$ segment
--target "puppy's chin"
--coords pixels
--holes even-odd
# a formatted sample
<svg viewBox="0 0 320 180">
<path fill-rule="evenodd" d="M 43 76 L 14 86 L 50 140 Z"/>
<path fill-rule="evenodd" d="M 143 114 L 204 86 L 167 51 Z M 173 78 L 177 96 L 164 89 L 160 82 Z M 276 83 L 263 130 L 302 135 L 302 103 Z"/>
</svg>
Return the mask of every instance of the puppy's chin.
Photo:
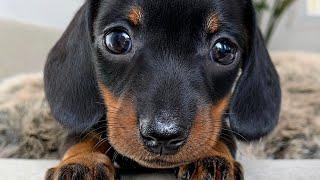
<svg viewBox="0 0 320 180">
<path fill-rule="evenodd" d="M 144 149 L 136 148 L 141 150 L 133 152 L 128 152 L 127 149 L 119 149 L 116 147 L 114 147 L 116 151 L 125 156 L 133 160 L 139 164 L 145 167 L 151 168 L 162 169 L 173 168 L 178 167 L 182 165 L 190 163 L 196 160 L 200 157 L 198 153 L 196 152 L 193 154 L 189 154 L 189 158 L 187 158 L 185 152 L 183 151 L 176 152 L 178 153 L 174 155 L 160 155 L 154 154 Z"/>
<path fill-rule="evenodd" d="M 155 157 L 153 158 L 152 158 L 140 160 L 136 161 L 140 164 L 146 167 L 153 168 L 161 169 L 172 168 L 178 167 L 182 165 L 189 163 L 182 160 L 175 161 L 177 162 L 167 160 L 171 158 Z M 174 158 L 172 159 L 177 159 L 175 158 Z"/>
</svg>

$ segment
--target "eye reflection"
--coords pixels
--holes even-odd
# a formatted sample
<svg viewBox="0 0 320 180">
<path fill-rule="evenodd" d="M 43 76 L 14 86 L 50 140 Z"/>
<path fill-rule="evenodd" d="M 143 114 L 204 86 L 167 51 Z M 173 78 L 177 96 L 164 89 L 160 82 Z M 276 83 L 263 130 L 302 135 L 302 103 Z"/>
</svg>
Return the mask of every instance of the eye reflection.
<svg viewBox="0 0 320 180">
<path fill-rule="evenodd" d="M 212 60 L 219 63 L 223 65 L 228 65 L 232 63 L 235 59 L 237 51 L 237 46 L 229 40 L 225 38 L 217 40 L 211 51 L 211 56 Z"/>
<path fill-rule="evenodd" d="M 120 30 L 116 30 L 109 32 L 105 37 L 105 44 L 110 53 L 121 55 L 119 54 L 124 54 L 129 53 L 132 47 L 132 42 L 130 37 L 128 33 L 124 31 Z"/>
</svg>

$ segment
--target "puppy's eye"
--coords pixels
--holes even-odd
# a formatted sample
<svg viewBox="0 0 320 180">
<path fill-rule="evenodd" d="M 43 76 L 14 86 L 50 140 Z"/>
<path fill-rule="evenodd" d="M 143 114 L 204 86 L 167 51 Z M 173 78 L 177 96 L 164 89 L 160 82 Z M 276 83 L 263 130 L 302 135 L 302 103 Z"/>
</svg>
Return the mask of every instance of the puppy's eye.
<svg viewBox="0 0 320 180">
<path fill-rule="evenodd" d="M 132 47 L 132 42 L 130 37 L 128 33 L 124 31 L 120 30 L 114 30 L 112 31 L 111 31 L 105 35 L 105 44 L 107 48 L 111 53 L 116 54 L 124 54 L 129 53 Z"/>
<path fill-rule="evenodd" d="M 218 39 L 214 45 L 211 51 L 211 56 L 212 60 L 219 63 L 223 65 L 228 65 L 232 63 L 235 60 L 237 51 L 237 47 L 234 43 L 229 40 L 225 38 L 221 38 L 223 39 Z"/>
</svg>

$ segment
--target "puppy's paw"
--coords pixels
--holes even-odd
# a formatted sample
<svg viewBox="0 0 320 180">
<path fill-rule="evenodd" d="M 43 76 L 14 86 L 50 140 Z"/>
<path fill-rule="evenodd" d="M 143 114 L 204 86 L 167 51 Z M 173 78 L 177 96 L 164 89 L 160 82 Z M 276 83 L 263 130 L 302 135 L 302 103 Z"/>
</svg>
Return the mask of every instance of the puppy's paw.
<svg viewBox="0 0 320 180">
<path fill-rule="evenodd" d="M 230 162 L 224 159 L 220 158 L 206 158 L 208 159 L 201 160 L 199 161 L 188 165 L 182 166 L 179 168 L 178 179 L 189 180 L 222 180 L 242 180 L 244 179 L 243 174 L 242 165 L 235 161 Z"/>
<path fill-rule="evenodd" d="M 101 153 L 86 153 L 84 154 L 80 154 L 76 156 L 68 158 L 60 163 L 57 167 L 49 169 L 46 174 L 45 180 L 113 180 L 115 177 L 115 170 L 109 158 L 105 155 Z"/>
</svg>

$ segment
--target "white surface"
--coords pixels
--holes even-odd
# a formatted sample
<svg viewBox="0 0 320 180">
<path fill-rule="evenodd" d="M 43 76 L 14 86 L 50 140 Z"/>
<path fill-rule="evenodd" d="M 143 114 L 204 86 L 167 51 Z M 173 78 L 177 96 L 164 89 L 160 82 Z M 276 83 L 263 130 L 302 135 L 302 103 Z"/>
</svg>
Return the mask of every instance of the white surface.
<svg viewBox="0 0 320 180">
<path fill-rule="evenodd" d="M 53 167 L 58 162 L 54 161 L 42 161 L 22 160 L 0 160 L 0 179 L 3 180 L 40 180 L 44 179 L 44 175 L 46 171 L 49 167 Z"/>
<path fill-rule="evenodd" d="M 320 179 L 320 160 L 311 160 L 307 161 L 307 160 L 302 161 L 298 160 L 285 160 L 283 161 L 251 161 L 243 163 L 245 170 L 246 180 L 316 180 Z"/>
<path fill-rule="evenodd" d="M 57 31 L 50 28 L 45 28 L 32 25 L 28 25 L 19 23 L 12 21 L 5 21 L 0 18 L 0 79 L 22 73 L 40 72 L 42 70 L 48 53 L 60 36 L 63 31 Z"/>
<path fill-rule="evenodd" d="M 0 17 L 7 19 L 11 19 L 19 21 L 26 23 L 30 23 L 38 25 L 54 27 L 60 29 L 64 29 L 71 19 L 76 11 L 81 5 L 83 2 L 83 0 L 0 0 Z"/>
<path fill-rule="evenodd" d="M 315 180 L 320 179 L 320 160 L 307 160 L 303 161 L 289 160 L 285 160 L 283 161 L 247 161 L 243 162 L 244 168 L 245 170 L 246 180 Z M 13 180 L 42 180 L 47 169 L 56 165 L 59 161 L 43 161 L 21 160 L 0 160 L 0 179 Z M 150 175 L 142 175 L 134 179 L 150 179 Z M 163 176 L 162 174 L 163 179 L 169 179 L 173 176 Z M 126 179 L 133 179 L 131 176 L 130 178 L 124 178 Z M 152 179 L 155 179 L 153 176 Z M 158 179 L 162 178 L 155 178 Z"/>
</svg>

